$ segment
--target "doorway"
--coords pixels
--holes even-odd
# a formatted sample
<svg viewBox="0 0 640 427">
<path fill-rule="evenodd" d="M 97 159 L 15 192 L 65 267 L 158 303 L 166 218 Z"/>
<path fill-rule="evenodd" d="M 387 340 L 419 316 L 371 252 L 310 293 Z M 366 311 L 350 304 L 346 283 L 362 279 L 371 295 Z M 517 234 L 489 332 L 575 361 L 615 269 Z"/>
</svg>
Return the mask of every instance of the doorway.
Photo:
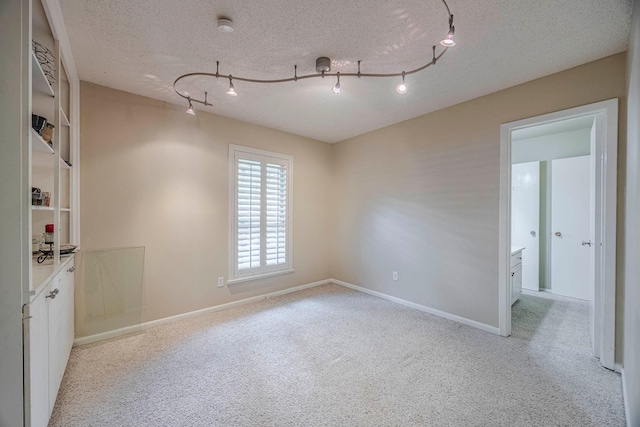
<svg viewBox="0 0 640 427">
<path fill-rule="evenodd" d="M 563 219 L 565 232 L 550 229 L 551 220 L 542 221 L 534 215 L 526 215 L 519 218 L 521 232 L 513 234 L 519 246 L 523 266 L 522 287 L 535 290 L 535 286 L 553 286 L 553 275 L 560 277 L 568 271 L 561 260 L 557 262 L 557 269 L 550 268 L 550 259 L 538 256 L 548 248 L 555 248 L 558 254 L 563 245 L 576 249 L 576 242 L 570 240 L 580 239 L 587 248 L 579 254 L 585 258 L 580 262 L 590 288 L 587 295 L 590 302 L 590 331 L 593 354 L 600 359 L 602 365 L 610 369 L 614 369 L 615 331 L 615 256 L 617 145 L 617 99 L 615 99 L 501 125 L 501 173 L 499 247 L 499 309 L 500 335 L 507 336 L 511 334 L 512 268 L 512 199 L 535 190 L 531 183 L 538 181 L 538 191 L 553 193 L 548 182 L 554 174 L 559 185 L 555 190 L 557 195 L 572 195 L 575 191 L 572 183 L 590 178 L 587 199 L 591 201 L 585 209 L 589 210 L 587 221 L 588 235 L 578 236 L 573 223 L 560 215 L 554 219 L 557 226 Z M 567 129 L 572 126 L 583 128 L 590 124 L 590 139 L 586 158 L 568 161 L 568 157 L 578 158 L 586 153 L 557 153 L 570 147 L 566 145 L 550 144 L 547 151 L 538 148 L 529 153 L 530 158 L 513 148 L 523 136 L 531 136 L 545 129 Z M 527 204 L 525 211 L 545 214 L 545 208 Z M 555 201 L 557 205 L 575 203 L 565 196 Z M 522 165 L 512 171 L 512 163 L 514 154 Z M 513 192 L 514 184 L 522 190 L 516 196 Z M 566 159 L 553 164 L 553 157 Z M 543 204 L 551 197 L 538 197 Z M 540 158 L 542 151 L 552 158 Z M 540 180 L 546 183 L 540 190 Z M 527 263 L 527 244 L 530 250 Z M 562 178 L 569 183 L 562 185 Z M 577 199 L 585 200 L 584 194 Z"/>
</svg>

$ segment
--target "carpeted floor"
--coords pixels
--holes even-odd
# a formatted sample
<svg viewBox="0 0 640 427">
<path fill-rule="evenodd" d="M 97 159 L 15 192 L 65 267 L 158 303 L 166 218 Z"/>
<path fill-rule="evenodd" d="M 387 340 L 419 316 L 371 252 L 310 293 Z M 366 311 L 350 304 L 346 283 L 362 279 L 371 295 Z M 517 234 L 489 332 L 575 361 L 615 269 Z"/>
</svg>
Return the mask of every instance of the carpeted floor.
<svg viewBox="0 0 640 427">
<path fill-rule="evenodd" d="M 526 295 L 513 306 L 513 337 L 504 338 L 335 285 L 326 285 L 160 327 L 136 334 L 73 349 L 50 426 L 464 426 L 621 426 L 625 425 L 620 376 L 603 368 L 589 355 L 588 306 L 583 302 L 545 295 Z"/>
</svg>

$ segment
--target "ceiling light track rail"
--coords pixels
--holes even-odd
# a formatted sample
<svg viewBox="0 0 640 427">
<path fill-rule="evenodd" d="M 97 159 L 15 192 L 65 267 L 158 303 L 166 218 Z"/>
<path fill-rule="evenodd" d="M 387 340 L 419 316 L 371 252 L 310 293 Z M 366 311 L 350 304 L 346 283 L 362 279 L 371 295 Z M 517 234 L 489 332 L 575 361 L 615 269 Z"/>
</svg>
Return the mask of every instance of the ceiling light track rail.
<svg viewBox="0 0 640 427">
<path fill-rule="evenodd" d="M 191 77 L 209 77 L 229 79 L 229 88 L 226 93 L 233 96 L 237 95 L 233 84 L 233 80 L 251 83 L 264 84 L 275 84 L 315 78 L 336 77 L 338 82 L 332 89 L 335 94 L 341 93 L 340 84 L 340 77 L 375 78 L 394 78 L 401 77 L 402 81 L 397 87 L 398 93 L 403 94 L 408 90 L 405 81 L 405 77 L 419 72 L 433 65 L 446 53 L 449 47 L 455 46 L 454 36 L 455 30 L 453 23 L 453 16 L 446 1 L 442 0 L 447 10 L 449 21 L 449 31 L 445 37 L 440 43 L 444 48 L 440 53 L 436 53 L 436 45 L 432 46 L 432 57 L 431 61 L 417 68 L 408 71 L 404 70 L 399 72 L 389 73 L 361 73 L 361 60 L 358 60 L 358 71 L 354 73 L 339 72 L 331 73 L 331 60 L 326 57 L 321 57 L 316 60 L 316 74 L 298 75 L 297 65 L 294 65 L 294 72 L 293 77 L 278 79 L 256 79 L 219 73 L 219 61 L 216 61 L 216 73 L 202 72 L 188 73 L 180 76 L 173 82 L 173 89 L 177 94 L 188 101 L 189 105 L 186 113 L 195 114 L 191 103 L 197 103 L 207 106 L 211 106 L 207 98 L 208 92 L 204 93 L 204 100 L 197 99 L 178 90 L 176 86 L 181 80 Z M 230 32 L 232 20 L 224 18 L 225 26 L 224 32 Z"/>
</svg>

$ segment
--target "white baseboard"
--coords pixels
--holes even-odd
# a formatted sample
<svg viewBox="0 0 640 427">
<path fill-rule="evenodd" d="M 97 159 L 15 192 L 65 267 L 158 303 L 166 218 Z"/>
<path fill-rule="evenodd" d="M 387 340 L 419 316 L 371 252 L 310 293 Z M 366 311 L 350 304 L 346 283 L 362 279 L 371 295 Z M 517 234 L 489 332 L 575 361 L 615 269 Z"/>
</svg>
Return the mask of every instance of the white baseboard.
<svg viewBox="0 0 640 427">
<path fill-rule="evenodd" d="M 428 307 L 379 292 L 375 291 L 356 285 L 335 279 L 330 279 L 330 282 L 355 290 L 365 293 L 387 300 L 421 311 L 466 325 L 488 332 L 499 335 L 499 328 L 459 316 Z"/>
<path fill-rule="evenodd" d="M 102 333 L 80 338 L 74 340 L 73 347 L 93 343 L 99 341 L 124 335 L 142 331 L 157 326 L 175 322 L 190 318 L 222 310 L 247 304 L 258 301 L 291 293 L 318 286 L 331 283 L 330 279 L 320 281 L 311 283 L 269 293 L 239 300 L 186 313 L 155 320 Z"/>
</svg>

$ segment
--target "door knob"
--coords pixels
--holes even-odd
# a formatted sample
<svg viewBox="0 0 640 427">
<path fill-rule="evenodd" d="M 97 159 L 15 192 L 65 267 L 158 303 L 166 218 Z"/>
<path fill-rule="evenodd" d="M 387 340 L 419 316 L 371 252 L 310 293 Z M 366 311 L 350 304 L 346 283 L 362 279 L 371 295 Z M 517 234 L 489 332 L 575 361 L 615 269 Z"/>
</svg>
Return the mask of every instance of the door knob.
<svg viewBox="0 0 640 427">
<path fill-rule="evenodd" d="M 558 231 L 558 232 L 553 233 L 555 234 L 555 236 L 560 237 L 562 236 L 561 232 Z"/>
<path fill-rule="evenodd" d="M 582 241 L 582 246 L 587 246 L 591 247 L 592 243 L 590 240 L 588 241 Z"/>
</svg>

